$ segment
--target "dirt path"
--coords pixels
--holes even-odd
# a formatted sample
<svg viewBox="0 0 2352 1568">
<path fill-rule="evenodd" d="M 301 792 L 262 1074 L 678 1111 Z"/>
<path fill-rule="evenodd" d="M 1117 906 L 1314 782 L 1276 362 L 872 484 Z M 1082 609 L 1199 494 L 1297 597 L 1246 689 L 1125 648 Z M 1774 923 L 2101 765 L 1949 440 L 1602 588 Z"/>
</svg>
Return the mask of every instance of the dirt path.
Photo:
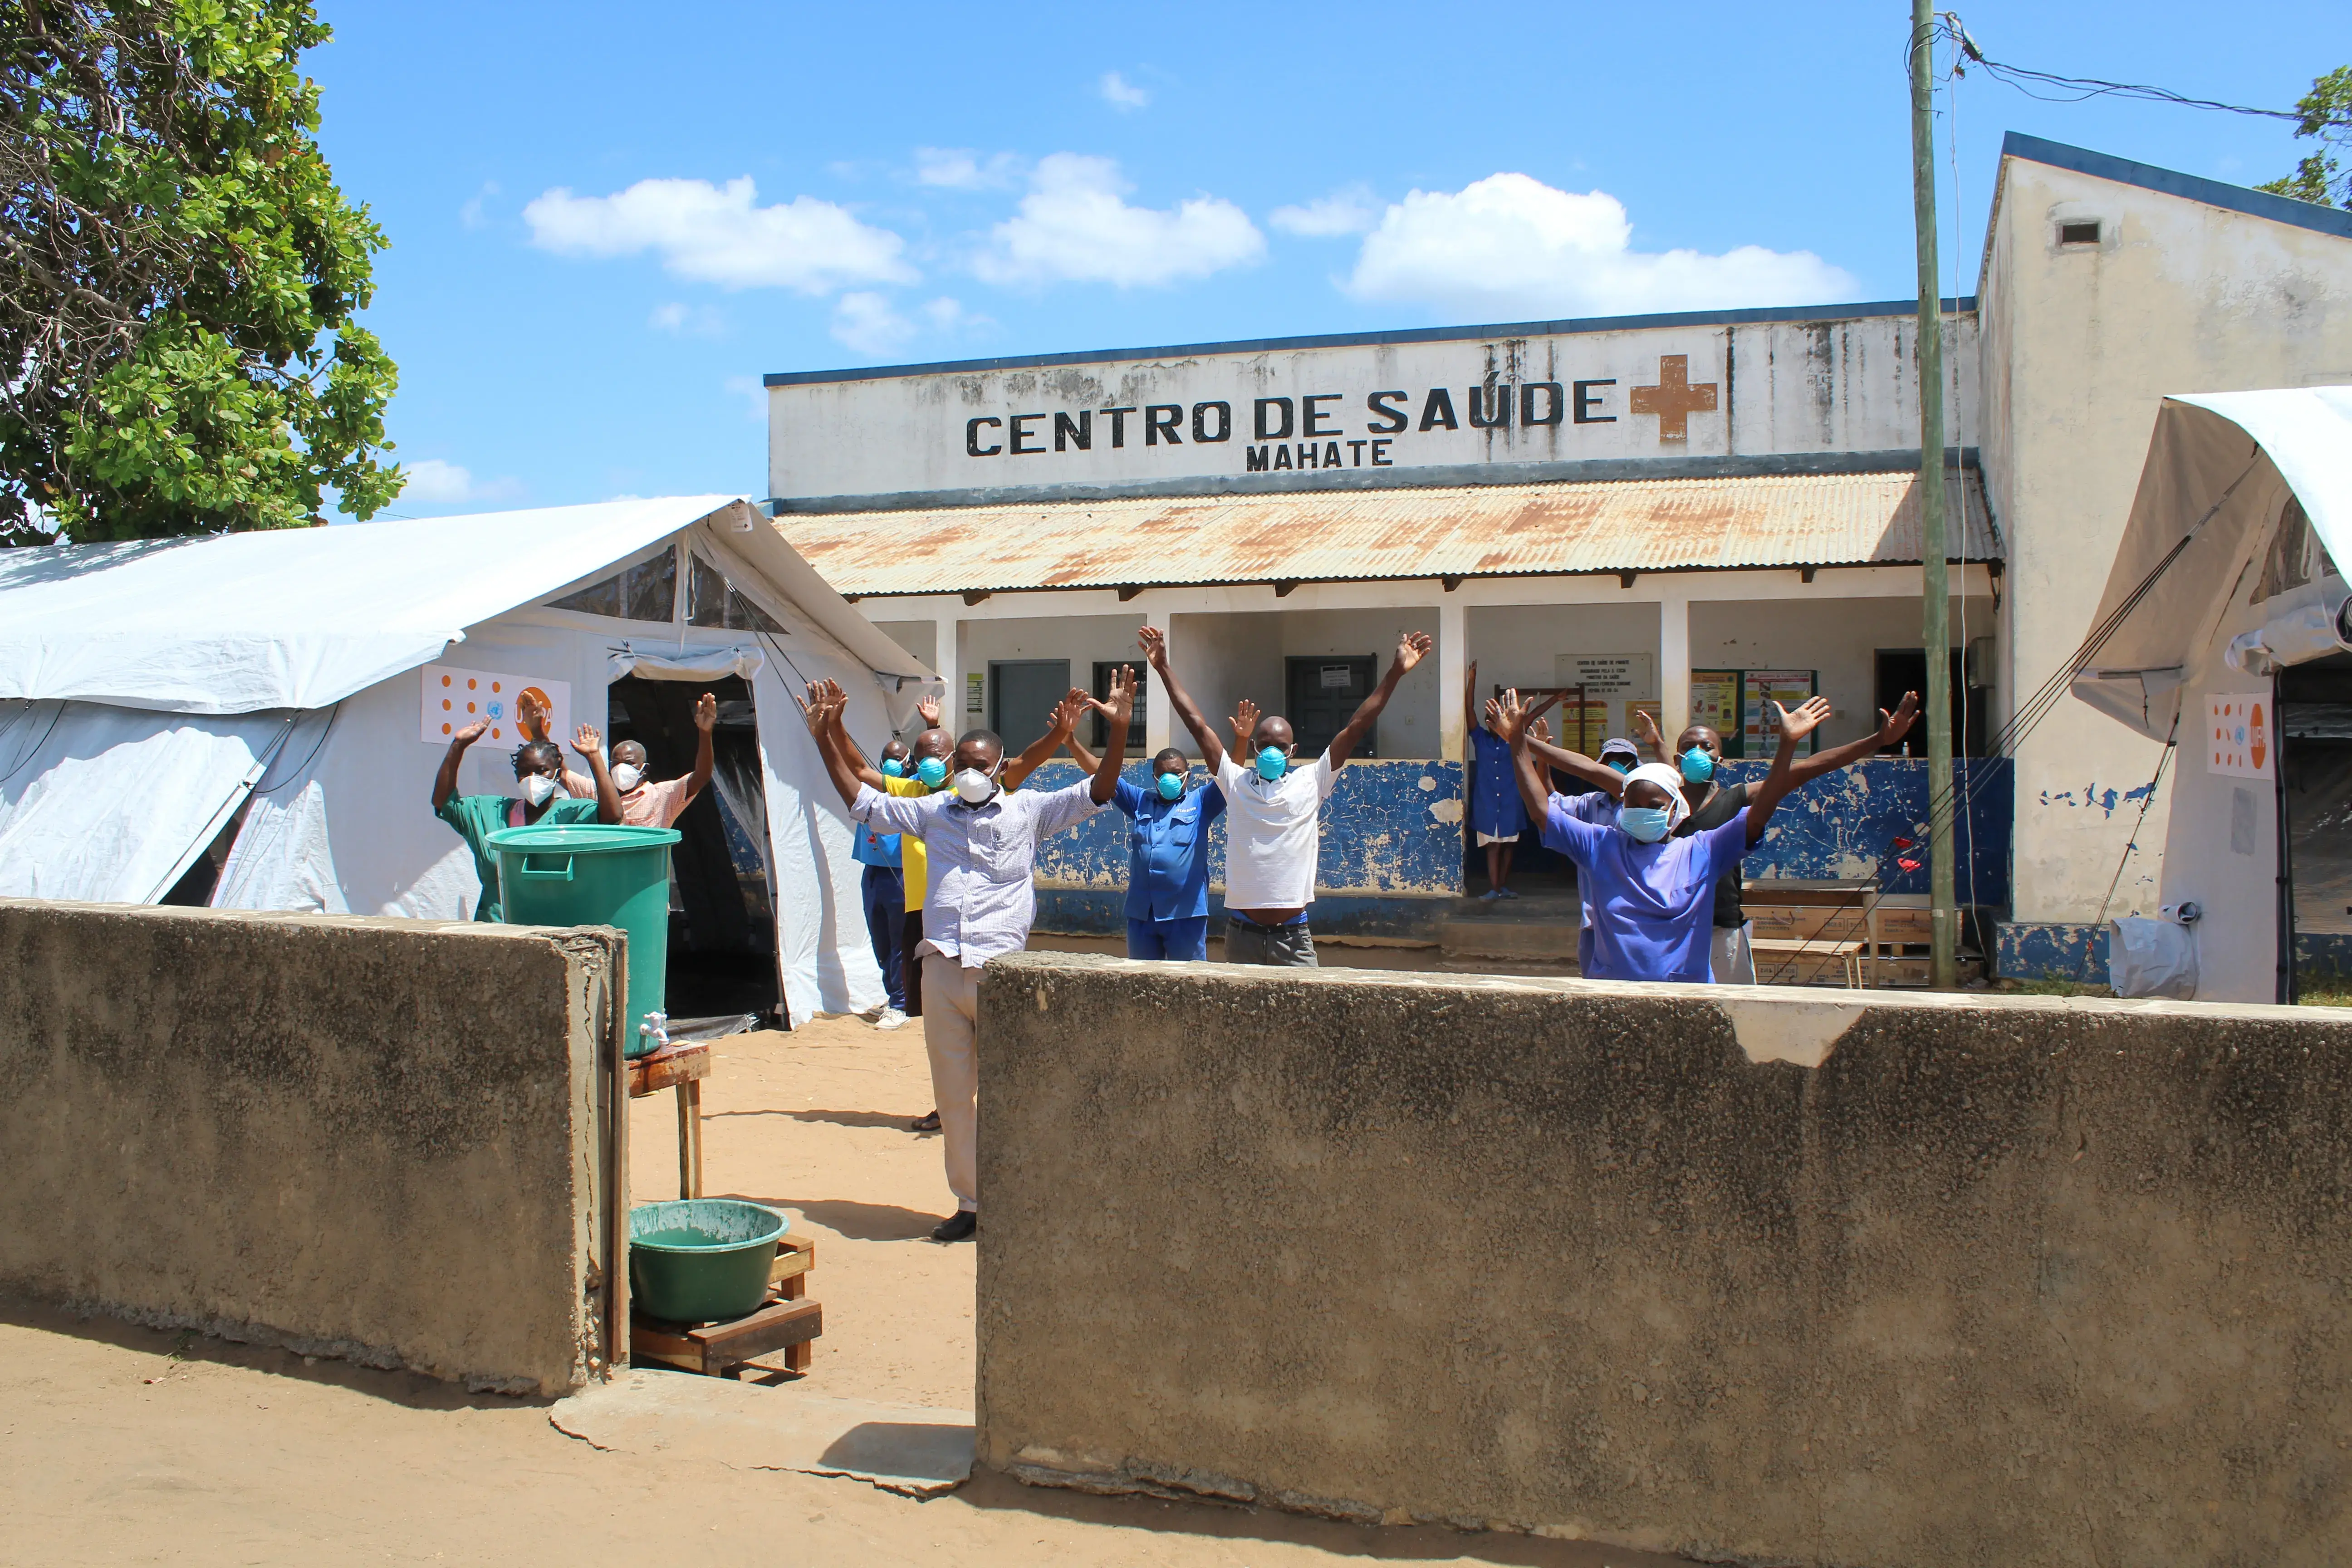
<svg viewBox="0 0 2352 1568">
<path fill-rule="evenodd" d="M 1423 1528 L 1364 1531 L 1271 1512 L 1039 1491 L 984 1475 L 950 1497 L 919 1503 L 856 1482 L 606 1454 L 552 1430 L 543 1403 L 467 1396 L 432 1380 L 19 1308 L 0 1314 L 0 1563 L 553 1563 L 639 1568 L 650 1562 L 781 1564 L 1035 1564 L 1305 1565 L 1341 1559 L 1657 1568 L 1668 1560 L 1617 1549 Z M 883 1035 L 855 1020 L 824 1020 L 803 1032 L 725 1041 L 705 1099 L 707 1188 L 777 1204 L 819 1240 L 812 1293 L 825 1303 L 827 1327 L 807 1381 L 785 1389 L 960 1408 L 971 1405 L 973 1247 L 932 1245 L 926 1234 L 949 1205 L 935 1139 L 913 1137 L 905 1123 L 930 1107 L 919 1028 Z M 632 1184 L 640 1199 L 676 1195 L 675 1118 L 667 1094 L 635 1106 Z"/>
</svg>

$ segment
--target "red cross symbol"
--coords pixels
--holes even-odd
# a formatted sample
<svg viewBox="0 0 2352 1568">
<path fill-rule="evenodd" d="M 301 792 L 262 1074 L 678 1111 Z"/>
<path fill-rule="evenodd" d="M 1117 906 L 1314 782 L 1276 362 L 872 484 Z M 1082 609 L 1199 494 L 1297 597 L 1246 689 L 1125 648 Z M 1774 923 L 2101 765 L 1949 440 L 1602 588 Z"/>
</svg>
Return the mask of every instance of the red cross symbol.
<svg viewBox="0 0 2352 1568">
<path fill-rule="evenodd" d="M 1632 388 L 1629 406 L 1636 414 L 1654 414 L 1659 418 L 1658 436 L 1660 442 L 1685 442 L 1688 437 L 1687 416 L 1692 412 L 1714 412 L 1717 406 L 1717 383 L 1690 384 L 1687 379 L 1687 355 L 1660 355 L 1658 385 Z"/>
</svg>

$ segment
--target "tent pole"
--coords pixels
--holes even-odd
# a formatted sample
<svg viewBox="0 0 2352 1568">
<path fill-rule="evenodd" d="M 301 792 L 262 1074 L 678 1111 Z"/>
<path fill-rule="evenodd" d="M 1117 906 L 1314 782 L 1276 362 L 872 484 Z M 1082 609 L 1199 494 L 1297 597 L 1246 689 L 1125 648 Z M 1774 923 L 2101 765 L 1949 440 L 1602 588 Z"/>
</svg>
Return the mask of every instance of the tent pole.
<svg viewBox="0 0 2352 1568">
<path fill-rule="evenodd" d="M 1944 386 L 1931 93 L 1934 21 L 1930 0 L 1913 0 L 1910 63 L 1911 118 L 1918 289 L 1917 355 L 1921 419 L 1920 481 L 1923 626 L 1931 874 L 1931 984 L 1939 990 L 1957 985 L 1956 853 L 1948 637 L 1948 578 L 1946 520 Z"/>
</svg>

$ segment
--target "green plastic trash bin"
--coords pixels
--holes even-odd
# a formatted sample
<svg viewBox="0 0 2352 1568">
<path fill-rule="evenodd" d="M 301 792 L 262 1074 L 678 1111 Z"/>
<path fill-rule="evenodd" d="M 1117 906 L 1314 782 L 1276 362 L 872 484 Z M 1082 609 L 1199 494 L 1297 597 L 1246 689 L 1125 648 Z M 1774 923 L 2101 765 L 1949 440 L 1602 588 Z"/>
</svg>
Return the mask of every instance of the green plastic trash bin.
<svg viewBox="0 0 2352 1568">
<path fill-rule="evenodd" d="M 598 825 L 509 827 L 492 832 L 485 840 L 499 863 L 502 900 L 506 923 L 559 926 L 612 925 L 628 934 L 628 1005 L 637 1026 L 629 1032 L 626 1056 L 648 1055 L 661 1041 L 646 1022 L 650 1015 L 665 1014 L 670 847 L 682 837 L 676 829 Z"/>
</svg>

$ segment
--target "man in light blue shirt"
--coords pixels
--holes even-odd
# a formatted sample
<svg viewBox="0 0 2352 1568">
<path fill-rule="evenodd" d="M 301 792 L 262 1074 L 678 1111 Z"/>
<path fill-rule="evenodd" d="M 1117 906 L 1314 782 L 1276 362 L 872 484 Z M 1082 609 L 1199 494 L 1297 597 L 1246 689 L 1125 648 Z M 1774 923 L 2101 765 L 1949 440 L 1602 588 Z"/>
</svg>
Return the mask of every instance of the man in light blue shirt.
<svg viewBox="0 0 2352 1568">
<path fill-rule="evenodd" d="M 839 749 L 819 742 L 829 772 L 854 820 L 885 832 L 914 836 L 925 847 L 929 883 L 923 909 L 923 939 L 914 955 L 922 965 L 923 1020 L 943 1138 L 948 1184 L 958 1200 L 958 1212 L 935 1227 L 932 1237 L 944 1243 L 967 1239 L 976 1232 L 976 1005 L 979 972 L 989 959 L 1024 949 L 1035 911 L 1032 869 L 1039 840 L 1098 813 L 1115 795 L 1133 700 L 1134 674 L 1124 668 L 1112 675 L 1110 701 L 1094 705 L 1109 719 L 1109 742 L 1091 779 L 1055 791 L 1003 790 L 1003 742 L 992 731 L 978 729 L 961 737 L 951 759 L 949 788 L 921 798 L 887 795 L 865 784 Z M 822 738 L 834 709 L 824 701 L 809 709 L 811 731 Z"/>
</svg>

